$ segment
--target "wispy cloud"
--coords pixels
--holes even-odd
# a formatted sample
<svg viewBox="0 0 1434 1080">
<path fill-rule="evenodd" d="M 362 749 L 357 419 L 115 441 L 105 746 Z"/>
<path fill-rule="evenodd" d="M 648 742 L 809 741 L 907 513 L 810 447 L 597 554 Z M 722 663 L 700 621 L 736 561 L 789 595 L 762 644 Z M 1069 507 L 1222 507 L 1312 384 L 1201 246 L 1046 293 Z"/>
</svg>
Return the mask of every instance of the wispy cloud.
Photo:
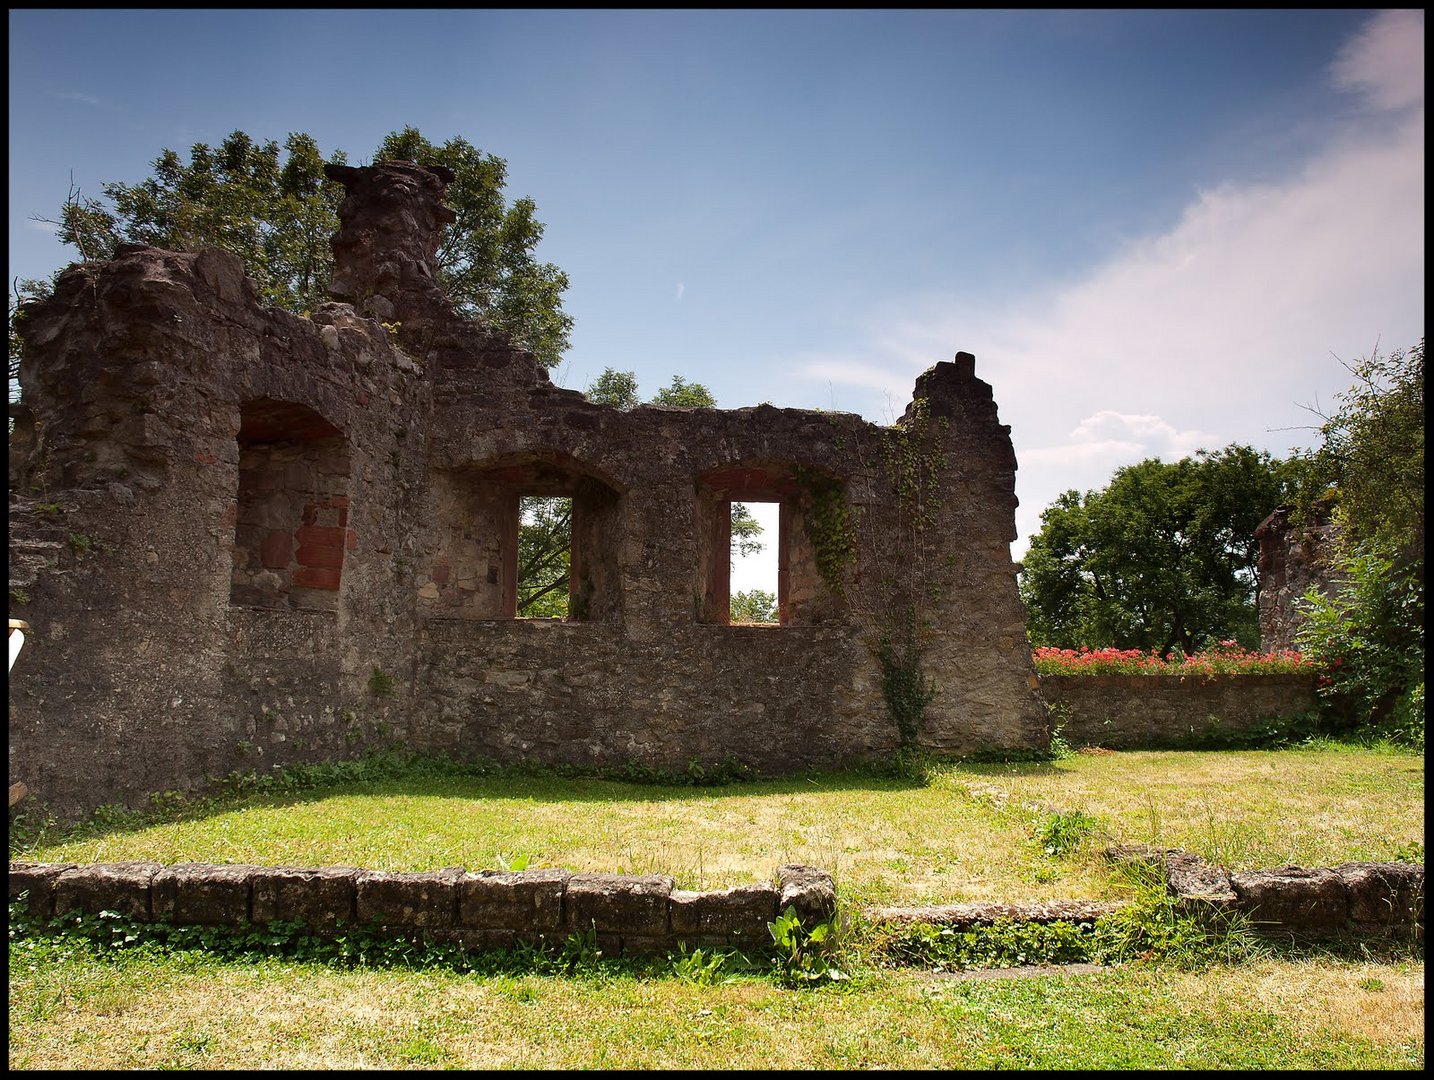
<svg viewBox="0 0 1434 1080">
<path fill-rule="evenodd" d="M 685 284 L 682 282 L 678 282 L 676 286 L 675 295 L 675 299 L 678 303 L 682 301 L 685 293 Z"/>
<path fill-rule="evenodd" d="M 111 102 L 88 94 L 72 91 L 55 92 L 54 96 L 62 100 L 75 102 L 113 114 L 117 114 L 122 111 Z"/>
<path fill-rule="evenodd" d="M 977 353 L 977 374 L 993 385 L 1003 421 L 1011 425 L 1020 466 L 1018 528 L 1023 539 L 1037 527 L 1039 511 L 1064 489 L 1103 486 L 1113 468 L 1156 454 L 1173 456 L 1244 441 L 1279 454 L 1308 441 L 1310 415 L 1300 405 L 1345 389 L 1348 374 L 1331 355 L 1348 358 L 1410 345 L 1423 336 L 1424 234 L 1423 15 L 1417 11 L 1379 14 L 1331 65 L 1331 79 L 1387 111 L 1356 129 L 1332 128 L 1323 150 L 1275 183 L 1230 183 L 1199 193 L 1171 230 L 1144 238 L 1060 285 L 1002 307 L 974 304 L 957 294 L 934 295 L 871 315 L 867 346 L 842 356 L 814 357 L 804 372 L 813 380 L 907 393 L 919 370 L 961 348 Z M 873 395 L 863 413 L 879 420 L 879 403 Z"/>
<path fill-rule="evenodd" d="M 1424 100 L 1425 65 L 1424 48 L 1425 19 L 1423 9 L 1383 11 L 1345 46 L 1332 65 L 1331 72 L 1336 86 L 1366 94 L 1372 107 L 1393 110 L 1422 105 Z"/>
</svg>

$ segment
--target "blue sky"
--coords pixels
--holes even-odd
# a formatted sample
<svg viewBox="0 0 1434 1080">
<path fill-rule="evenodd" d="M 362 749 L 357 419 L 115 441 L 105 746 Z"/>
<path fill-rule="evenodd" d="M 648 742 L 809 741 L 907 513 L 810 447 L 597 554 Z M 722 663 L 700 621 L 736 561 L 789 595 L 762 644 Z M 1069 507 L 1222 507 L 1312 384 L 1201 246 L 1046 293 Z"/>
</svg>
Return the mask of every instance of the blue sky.
<svg viewBox="0 0 1434 1080">
<path fill-rule="evenodd" d="M 1340 361 L 1415 344 L 1424 334 L 1423 11 L 453 11 L 10 11 L 10 278 L 44 276 L 73 258 L 34 217 L 53 216 L 72 180 L 87 195 L 109 180 L 140 181 L 161 149 L 216 142 L 235 129 L 278 141 L 297 130 L 365 162 L 386 133 L 412 124 L 437 143 L 457 134 L 509 162 L 509 196 L 531 196 L 547 229 L 538 254 L 569 272 L 573 343 L 556 381 L 581 390 L 607 366 L 635 372 L 646 395 L 678 375 L 706 384 L 725 408 L 758 403 L 847 411 L 887 424 L 903 412 L 917 373 L 961 350 L 974 353 L 1018 452 L 1018 558 L 1047 506 L 1062 490 L 1101 488 L 1119 465 L 1244 442 L 1280 455 L 1312 441 L 1310 404 L 1329 409 L 1351 380 Z"/>
</svg>

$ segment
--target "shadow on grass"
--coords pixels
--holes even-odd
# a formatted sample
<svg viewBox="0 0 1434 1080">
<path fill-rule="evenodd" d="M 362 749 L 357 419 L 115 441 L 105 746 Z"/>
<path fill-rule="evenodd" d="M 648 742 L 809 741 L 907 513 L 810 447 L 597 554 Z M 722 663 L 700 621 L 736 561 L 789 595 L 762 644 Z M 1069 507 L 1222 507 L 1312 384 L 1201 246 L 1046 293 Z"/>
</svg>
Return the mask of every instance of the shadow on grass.
<svg viewBox="0 0 1434 1080">
<path fill-rule="evenodd" d="M 248 809 L 274 809 L 311 805 L 334 797 L 419 798 L 461 801 L 519 799 L 550 803 L 577 802 L 619 804 L 717 801 L 722 799 L 867 791 L 915 791 L 930 785 L 930 774 L 923 765 L 907 775 L 887 764 L 863 765 L 835 771 L 813 771 L 791 776 L 702 782 L 679 775 L 633 779 L 588 773 L 577 768 L 461 762 L 419 755 L 377 755 L 353 761 L 296 766 L 270 775 L 230 778 L 217 789 L 138 810 L 107 806 L 79 824 L 63 828 L 33 811 L 12 818 L 10 832 L 11 857 L 17 849 L 135 833 L 160 825 L 199 821 Z M 1043 766 L 1029 762 L 1018 764 L 983 763 L 970 765 L 975 775 L 987 775 L 989 770 L 1020 768 L 1023 775 L 1038 775 Z M 943 774 L 958 763 L 945 761 L 939 766 Z"/>
</svg>

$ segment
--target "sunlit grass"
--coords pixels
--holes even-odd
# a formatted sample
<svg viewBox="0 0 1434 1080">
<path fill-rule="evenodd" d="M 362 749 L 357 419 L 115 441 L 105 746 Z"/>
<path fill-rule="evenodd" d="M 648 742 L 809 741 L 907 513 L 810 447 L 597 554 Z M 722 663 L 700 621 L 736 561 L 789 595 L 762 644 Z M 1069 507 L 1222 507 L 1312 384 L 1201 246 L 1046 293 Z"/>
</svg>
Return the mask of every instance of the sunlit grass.
<svg viewBox="0 0 1434 1080">
<path fill-rule="evenodd" d="M 1047 764 L 939 764 L 924 783 L 856 772 L 702 788 L 540 775 L 429 775 L 343 784 L 287 797 L 261 796 L 206 814 L 11 849 L 11 858 L 82 862 L 134 859 L 287 865 L 352 865 L 384 870 L 499 869 L 517 863 L 592 872 L 671 874 L 680 887 L 704 889 L 769 880 L 777 864 L 799 861 L 832 871 L 844 900 L 860 903 L 923 904 L 983 900 L 1104 899 L 1120 893 L 1098 853 L 1104 841 L 1186 848 L 1236 871 L 1296 863 L 1320 867 L 1423 851 L 1423 759 L 1398 751 L 1328 748 L 1267 751 L 1083 753 Z M 1081 811 L 1099 824 L 1082 857 L 1050 859 L 1033 840 L 1040 819 L 1051 811 Z"/>
<path fill-rule="evenodd" d="M 707 986 L 667 974 L 598 967 L 567 976 L 341 968 L 294 961 L 243 962 L 194 953 L 160 955 L 146 949 L 102 956 L 69 939 L 11 941 L 9 980 L 9 1063 L 12 1068 L 321 1069 L 384 1068 L 996 1068 L 1419 1069 L 1424 1057 L 1422 948 L 1402 960 L 1277 957 L 1189 972 L 1149 965 L 1016 979 L 956 978 L 857 965 L 855 979 L 817 991 L 794 991 L 760 975 L 738 973 Z M 1107 897 L 1121 888 L 1098 852 L 1109 841 L 1187 848 L 1239 870 L 1294 861 L 1310 867 L 1423 853 L 1423 758 L 1395 751 L 1329 746 L 1297 750 L 1083 754 L 1044 764 L 938 764 L 921 783 L 860 772 L 699 788 L 527 774 L 435 775 L 433 771 L 248 799 L 135 827 L 84 830 L 12 851 L 10 856 L 54 862 L 134 859 L 356 866 L 398 870 L 499 868 L 516 860 L 583 871 L 672 873 L 684 887 L 709 888 L 768 878 L 779 862 L 806 862 L 833 870 L 846 905 Z M 1035 839 L 1042 823 L 1077 812 L 1095 821 L 1095 832 L 1070 856 L 1048 856 Z"/>
<path fill-rule="evenodd" d="M 1317 868 L 1352 861 L 1385 861 L 1414 854 L 1422 860 L 1424 828 L 1424 757 L 1394 750 L 1359 749 L 1336 746 L 1271 751 L 1165 752 L 1150 751 L 1080 755 L 1045 766 L 996 765 L 973 768 L 987 775 L 974 789 L 990 787 L 1012 799 L 1050 803 L 1063 808 L 1078 808 L 1103 820 L 1113 841 L 1185 849 L 1236 872 L 1291 864 Z"/>
<path fill-rule="evenodd" d="M 937 978 L 907 971 L 876 974 L 843 991 L 791 991 L 762 979 L 740 978 L 708 987 L 662 976 L 463 976 L 440 971 L 338 970 L 306 964 L 247 964 L 133 954 L 103 961 L 81 954 L 28 965 L 11 950 L 9 1066 L 22 1069 L 689 1068 L 1421 1068 L 1423 1063 L 1423 963 L 1359 964 L 1329 960 L 1276 961 L 1194 974 L 1140 968 L 1006 980 Z"/>
</svg>

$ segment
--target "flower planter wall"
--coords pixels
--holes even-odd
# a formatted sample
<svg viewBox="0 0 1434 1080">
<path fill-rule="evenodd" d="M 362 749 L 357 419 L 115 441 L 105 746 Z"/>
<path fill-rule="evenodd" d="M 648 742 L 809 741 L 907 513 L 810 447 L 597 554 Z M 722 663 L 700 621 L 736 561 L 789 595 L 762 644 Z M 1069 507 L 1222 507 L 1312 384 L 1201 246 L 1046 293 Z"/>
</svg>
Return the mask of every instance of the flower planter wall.
<svg viewBox="0 0 1434 1080">
<path fill-rule="evenodd" d="M 1163 675 L 1049 675 L 1040 677 L 1040 691 L 1053 713 L 1052 721 L 1070 745 L 1131 749 L 1211 743 L 1247 733 L 1271 721 L 1290 720 L 1315 706 L 1317 675 L 1296 673 L 1195 676 Z"/>
</svg>

